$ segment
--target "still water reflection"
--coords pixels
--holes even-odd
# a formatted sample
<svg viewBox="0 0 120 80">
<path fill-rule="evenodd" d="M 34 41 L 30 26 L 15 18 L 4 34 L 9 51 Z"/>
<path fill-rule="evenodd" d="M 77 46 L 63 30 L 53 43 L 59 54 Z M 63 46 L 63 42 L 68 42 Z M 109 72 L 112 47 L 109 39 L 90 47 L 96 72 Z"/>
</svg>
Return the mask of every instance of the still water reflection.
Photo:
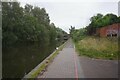
<svg viewBox="0 0 120 80">
<path fill-rule="evenodd" d="M 18 44 L 14 46 L 7 48 L 4 47 L 2 50 L 3 51 L 2 54 L 3 67 L 2 71 L 3 70 L 2 74 L 3 78 L 21 78 L 26 74 L 32 70 L 34 68 L 44 59 L 49 55 L 55 50 L 55 46 L 57 45 L 52 45 L 54 44 L 47 46 L 42 46 L 38 43 L 21 43 L 19 44 Z"/>
</svg>

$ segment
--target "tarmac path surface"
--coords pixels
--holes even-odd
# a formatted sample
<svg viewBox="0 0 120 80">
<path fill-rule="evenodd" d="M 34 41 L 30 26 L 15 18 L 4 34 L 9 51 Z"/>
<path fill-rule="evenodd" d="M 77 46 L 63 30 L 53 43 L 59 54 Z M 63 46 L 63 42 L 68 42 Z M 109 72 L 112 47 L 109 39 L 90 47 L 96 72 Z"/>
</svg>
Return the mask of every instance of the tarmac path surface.
<svg viewBox="0 0 120 80">
<path fill-rule="evenodd" d="M 59 52 L 59 53 L 53 61 L 48 67 L 46 72 L 43 72 L 45 73 L 41 76 L 38 76 L 38 78 L 77 78 L 84 77 L 83 73 L 81 72 L 83 72 L 80 65 L 78 56 L 77 55 L 75 52 L 74 46 L 71 39 L 69 39 L 66 44 L 62 51 Z"/>
<path fill-rule="evenodd" d="M 84 76 L 87 78 L 118 78 L 118 74 L 119 76 L 118 71 L 118 61 L 116 60 L 108 60 L 98 59 L 94 59 L 86 57 L 79 57 L 80 62 L 84 73 Z"/>
<path fill-rule="evenodd" d="M 46 71 L 42 74 L 44 75 L 40 75 L 36 78 L 76 78 L 76 80 L 78 80 L 78 78 L 117 78 L 118 76 L 118 63 L 116 59 L 116 61 L 112 60 L 106 60 L 98 59 L 94 59 L 86 57 L 82 57 L 78 56 L 76 52 L 75 51 L 74 44 L 73 44 L 71 39 L 69 39 L 65 45 L 65 46 L 62 51 L 59 52 L 59 53 L 55 58 L 52 63 L 51 62 Z"/>
</svg>

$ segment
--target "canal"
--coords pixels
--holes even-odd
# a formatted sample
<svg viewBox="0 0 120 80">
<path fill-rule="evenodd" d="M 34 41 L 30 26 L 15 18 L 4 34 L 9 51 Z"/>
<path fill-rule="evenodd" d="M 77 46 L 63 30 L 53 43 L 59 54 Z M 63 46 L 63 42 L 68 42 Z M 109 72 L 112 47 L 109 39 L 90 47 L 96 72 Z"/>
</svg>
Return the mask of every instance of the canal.
<svg viewBox="0 0 120 80">
<path fill-rule="evenodd" d="M 41 47 L 40 43 L 36 42 L 32 43 L 19 43 L 13 46 L 9 47 L 5 48 L 7 47 L 3 47 L 2 50 L 2 75 L 3 78 L 22 78 L 22 77 L 33 69 L 40 63 L 55 50 L 56 46 L 58 46 L 62 43 L 60 43 L 56 45 L 57 44 L 52 44 L 47 46 L 43 46 L 43 44 Z"/>
</svg>

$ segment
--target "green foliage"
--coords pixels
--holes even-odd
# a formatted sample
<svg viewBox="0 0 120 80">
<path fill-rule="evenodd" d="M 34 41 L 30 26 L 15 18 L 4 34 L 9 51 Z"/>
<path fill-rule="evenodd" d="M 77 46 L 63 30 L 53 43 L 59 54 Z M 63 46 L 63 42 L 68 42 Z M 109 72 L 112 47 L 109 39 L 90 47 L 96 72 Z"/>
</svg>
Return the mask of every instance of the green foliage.
<svg viewBox="0 0 120 80">
<path fill-rule="evenodd" d="M 71 37 L 72 37 L 74 30 L 75 32 L 75 27 L 70 26 L 72 27 L 68 30 L 70 30 Z"/>
<path fill-rule="evenodd" d="M 89 35 L 96 35 L 96 30 L 102 27 L 116 23 L 120 23 L 120 17 L 115 16 L 117 15 L 111 14 L 106 14 L 104 17 L 102 14 L 98 14 L 96 15 L 90 18 L 92 19 L 90 19 L 91 23 L 89 25 L 84 28 L 78 29 L 74 29 L 76 28 L 71 26 L 70 33 L 71 36 L 74 42 L 75 42 L 76 48 L 80 55 L 85 56 L 91 57 L 94 58 L 112 59 L 117 59 L 118 48 L 117 44 L 119 43 L 115 40 L 116 41 L 111 41 L 105 38 L 106 39 L 98 37 L 96 38 L 90 37 L 92 38 L 86 37 Z"/>
<path fill-rule="evenodd" d="M 110 13 L 112 14 L 106 14 L 104 17 L 102 14 L 98 14 L 90 18 L 92 19 L 90 19 L 91 23 L 86 27 L 87 33 L 88 35 L 92 35 L 96 34 L 96 29 L 109 25 L 116 23 L 120 23 L 119 17 L 118 17 L 114 14 Z"/>
<path fill-rule="evenodd" d="M 61 45 L 60 44 L 65 42 L 64 38 L 65 37 L 63 36 L 68 34 L 60 28 L 58 26 L 56 29 L 57 35 L 56 33 L 57 37 L 56 39 L 59 43 L 57 46 Z"/>
<path fill-rule="evenodd" d="M 39 45 L 43 45 L 46 46 L 54 43 L 55 45 L 56 43 L 57 34 L 58 35 L 63 35 L 64 30 L 59 31 L 52 22 L 50 25 L 50 21 L 48 13 L 46 13 L 46 10 L 44 8 L 34 7 L 32 5 L 26 4 L 24 8 L 22 7 L 20 7 L 20 3 L 16 2 L 6 2 L 8 3 L 3 2 L 2 5 L 2 22 L 3 22 L 2 24 L 3 28 L 2 26 L 3 40 L 3 45 L 5 46 L 12 45 L 17 42 L 24 42 L 26 41 L 33 42 L 37 41 L 41 44 Z"/>
<path fill-rule="evenodd" d="M 72 39 L 76 42 L 83 39 L 86 35 L 86 29 L 84 28 L 80 28 L 82 29 L 73 29 L 75 30 L 71 31 L 71 35 Z"/>
</svg>

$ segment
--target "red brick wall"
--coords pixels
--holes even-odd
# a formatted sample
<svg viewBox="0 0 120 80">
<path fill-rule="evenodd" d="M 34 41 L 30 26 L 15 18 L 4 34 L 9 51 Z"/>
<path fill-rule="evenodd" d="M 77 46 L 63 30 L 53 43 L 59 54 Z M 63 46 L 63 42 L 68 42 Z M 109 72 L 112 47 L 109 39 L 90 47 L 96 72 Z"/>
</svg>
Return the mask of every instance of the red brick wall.
<svg viewBox="0 0 120 80">
<path fill-rule="evenodd" d="M 107 34 L 113 32 L 114 33 L 115 32 L 120 35 L 120 23 L 116 24 L 114 24 L 106 26 L 101 28 L 96 31 L 97 33 L 98 34 L 102 37 L 107 37 Z"/>
</svg>

